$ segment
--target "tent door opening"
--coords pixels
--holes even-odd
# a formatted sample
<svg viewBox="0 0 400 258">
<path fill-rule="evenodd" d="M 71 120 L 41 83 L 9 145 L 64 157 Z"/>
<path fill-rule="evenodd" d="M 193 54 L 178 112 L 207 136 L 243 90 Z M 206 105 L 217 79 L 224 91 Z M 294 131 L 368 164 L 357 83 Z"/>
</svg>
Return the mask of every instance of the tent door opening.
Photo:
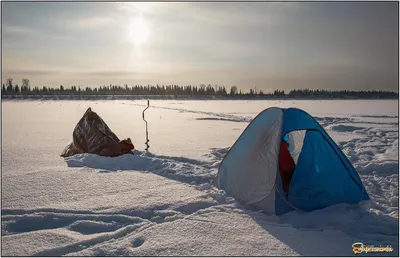
<svg viewBox="0 0 400 258">
<path fill-rule="evenodd" d="M 306 136 L 306 130 L 298 130 L 287 133 L 284 137 L 280 147 L 279 162 L 279 170 L 281 178 L 282 186 L 283 192 L 284 190 L 284 195 L 288 198 L 289 191 L 292 178 L 296 168 L 300 154 L 302 150 L 305 134 Z"/>
</svg>

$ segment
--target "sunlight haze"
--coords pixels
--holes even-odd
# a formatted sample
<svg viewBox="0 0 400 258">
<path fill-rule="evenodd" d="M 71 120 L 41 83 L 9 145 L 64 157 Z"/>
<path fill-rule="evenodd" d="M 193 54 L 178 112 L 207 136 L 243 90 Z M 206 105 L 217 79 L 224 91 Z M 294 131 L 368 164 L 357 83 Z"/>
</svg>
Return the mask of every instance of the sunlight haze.
<svg viewBox="0 0 400 258">
<path fill-rule="evenodd" d="M 11 76 L 19 85 L 23 77 L 30 79 L 32 86 L 84 86 L 152 84 L 176 84 L 181 85 L 216 84 L 228 87 L 235 85 L 244 90 L 255 87 L 268 91 L 279 89 L 289 90 L 295 88 L 367 90 L 398 90 L 398 2 L 351 2 L 245 3 L 241 2 L 217 3 L 170 3 L 64 2 L 60 3 L 32 2 L 2 2 L 2 84 Z"/>
</svg>

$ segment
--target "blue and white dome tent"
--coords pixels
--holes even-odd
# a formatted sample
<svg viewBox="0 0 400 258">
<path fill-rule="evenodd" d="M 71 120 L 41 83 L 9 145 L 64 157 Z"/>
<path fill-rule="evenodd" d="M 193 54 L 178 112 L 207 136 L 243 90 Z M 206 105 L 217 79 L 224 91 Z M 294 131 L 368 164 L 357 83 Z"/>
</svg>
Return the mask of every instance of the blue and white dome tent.
<svg viewBox="0 0 400 258">
<path fill-rule="evenodd" d="M 217 187 L 221 189 L 241 203 L 254 206 L 268 213 L 280 215 L 292 210 L 310 211 L 341 203 L 357 204 L 361 201 L 370 199 L 357 172 L 340 149 L 316 120 L 305 111 L 295 108 L 284 109 L 276 107 L 271 107 L 261 112 L 247 127 L 221 162 L 215 182 Z M 296 164 L 295 170 L 291 181 L 289 194 L 287 200 L 284 195 L 279 170 L 279 163 L 280 143 L 284 138 L 289 144 L 289 150 Z"/>
</svg>

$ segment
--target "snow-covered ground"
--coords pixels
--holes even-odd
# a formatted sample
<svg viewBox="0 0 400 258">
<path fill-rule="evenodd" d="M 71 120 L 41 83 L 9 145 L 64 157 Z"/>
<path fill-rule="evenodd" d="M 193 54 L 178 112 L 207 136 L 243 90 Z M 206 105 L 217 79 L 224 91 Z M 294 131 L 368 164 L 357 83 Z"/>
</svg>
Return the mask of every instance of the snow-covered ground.
<svg viewBox="0 0 400 258">
<path fill-rule="evenodd" d="M 25 101 L 2 101 L 2 256 L 48 255 L 93 256 L 137 256 L 179 255 L 212 256 L 232 255 L 239 256 L 349 256 L 353 255 L 351 245 L 356 242 L 394 247 L 394 252 L 378 254 L 398 257 L 398 205 L 399 201 L 398 120 L 398 101 L 383 100 L 319 101 L 282 101 L 178 101 L 152 100 L 145 114 L 149 125 L 150 152 L 145 152 L 145 125 L 141 118 L 146 101 Z M 338 205 L 307 213 L 291 212 L 279 217 L 265 214 L 239 203 L 211 185 L 220 161 L 248 124 L 258 113 L 270 106 L 297 107 L 305 110 L 316 118 L 343 150 L 359 173 L 373 202 L 362 205 Z M 89 106 L 99 114 L 120 139 L 130 136 L 136 148 L 136 155 L 108 158 L 91 155 L 78 155 L 65 160 L 59 156 L 71 138 L 74 127 Z"/>
</svg>

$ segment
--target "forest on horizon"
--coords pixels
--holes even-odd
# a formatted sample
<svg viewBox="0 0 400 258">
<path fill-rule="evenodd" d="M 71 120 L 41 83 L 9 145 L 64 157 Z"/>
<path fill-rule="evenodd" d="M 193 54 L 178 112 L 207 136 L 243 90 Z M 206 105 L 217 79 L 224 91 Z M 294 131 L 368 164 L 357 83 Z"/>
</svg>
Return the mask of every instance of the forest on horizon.
<svg viewBox="0 0 400 258">
<path fill-rule="evenodd" d="M 309 98 L 353 98 L 372 99 L 376 98 L 393 99 L 398 99 L 398 92 L 374 90 L 370 91 L 331 90 L 297 89 L 293 89 L 288 92 L 281 90 L 275 90 L 271 93 L 265 93 L 261 90 L 257 90 L 257 88 L 251 89 L 247 92 L 243 91 L 236 86 L 231 86 L 228 90 L 223 86 L 214 85 L 214 86 L 202 84 L 196 86 L 188 85 L 184 86 L 174 85 L 140 85 L 128 86 L 126 83 L 124 86 L 116 85 L 101 86 L 98 88 L 84 87 L 84 88 L 73 86 L 67 88 L 61 85 L 57 88 L 48 87 L 44 86 L 40 88 L 37 86 L 31 87 L 28 79 L 22 79 L 21 87 L 17 84 L 13 84 L 13 80 L 9 77 L 6 84 L 2 84 L 1 96 L 28 96 L 47 95 L 106 96 L 111 96 L 115 95 L 124 96 L 176 96 L 205 97 L 209 96 L 228 97 L 259 97 L 300 98 L 304 97 Z"/>
</svg>

